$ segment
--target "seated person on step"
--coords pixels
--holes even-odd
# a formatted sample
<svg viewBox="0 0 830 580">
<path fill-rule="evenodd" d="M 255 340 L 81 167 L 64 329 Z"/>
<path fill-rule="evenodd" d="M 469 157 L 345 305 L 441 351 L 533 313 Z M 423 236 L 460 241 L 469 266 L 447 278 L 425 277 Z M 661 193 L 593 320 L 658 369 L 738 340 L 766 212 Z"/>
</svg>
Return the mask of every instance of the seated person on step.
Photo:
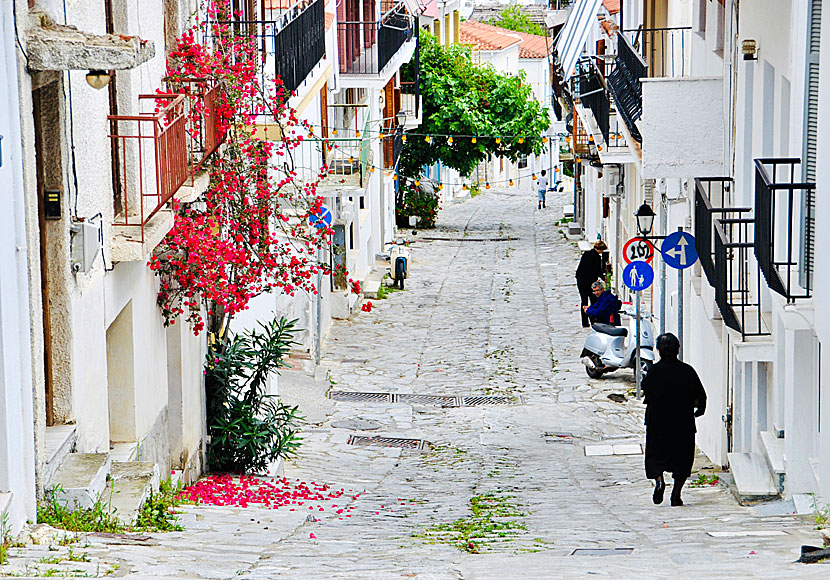
<svg viewBox="0 0 830 580">
<path fill-rule="evenodd" d="M 594 322 L 614 325 L 618 325 L 620 321 L 619 313 L 622 303 L 610 290 L 606 290 L 603 282 L 598 280 L 591 285 L 593 294 L 596 298 L 596 302 L 590 306 L 583 306 L 583 309 L 586 313 Z"/>
</svg>

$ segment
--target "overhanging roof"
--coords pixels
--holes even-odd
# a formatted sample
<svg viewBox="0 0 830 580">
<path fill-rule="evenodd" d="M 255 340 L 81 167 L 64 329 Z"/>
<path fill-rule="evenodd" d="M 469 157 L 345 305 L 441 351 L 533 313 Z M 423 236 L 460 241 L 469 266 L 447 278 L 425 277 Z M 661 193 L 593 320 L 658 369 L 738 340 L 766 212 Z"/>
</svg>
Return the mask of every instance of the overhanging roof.
<svg viewBox="0 0 830 580">
<path fill-rule="evenodd" d="M 591 26 L 595 21 L 602 0 L 577 0 L 570 14 L 566 23 L 557 40 L 556 48 L 565 81 L 573 75 L 575 65 L 587 39 Z"/>
</svg>

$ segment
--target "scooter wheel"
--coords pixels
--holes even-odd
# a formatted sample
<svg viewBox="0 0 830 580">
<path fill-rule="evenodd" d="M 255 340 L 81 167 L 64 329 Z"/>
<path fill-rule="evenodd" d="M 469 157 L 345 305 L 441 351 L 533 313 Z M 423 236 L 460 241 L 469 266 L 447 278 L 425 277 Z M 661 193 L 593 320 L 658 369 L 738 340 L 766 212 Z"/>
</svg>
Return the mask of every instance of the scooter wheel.
<svg viewBox="0 0 830 580">
<path fill-rule="evenodd" d="M 601 378 L 604 373 L 601 367 L 602 364 L 598 357 L 594 356 L 591 359 L 597 367 L 593 368 L 586 365 L 585 368 L 588 376 L 593 379 L 597 379 Z"/>
<path fill-rule="evenodd" d="M 396 283 L 400 283 L 400 289 L 404 291 L 404 280 L 406 275 L 404 262 L 402 260 L 398 260 L 395 265 L 395 277 Z"/>
</svg>

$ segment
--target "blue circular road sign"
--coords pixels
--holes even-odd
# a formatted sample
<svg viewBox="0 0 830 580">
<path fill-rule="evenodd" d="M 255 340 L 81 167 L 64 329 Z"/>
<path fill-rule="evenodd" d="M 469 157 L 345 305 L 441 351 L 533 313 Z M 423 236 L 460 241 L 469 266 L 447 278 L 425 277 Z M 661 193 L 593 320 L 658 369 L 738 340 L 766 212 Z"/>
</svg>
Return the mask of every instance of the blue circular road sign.
<svg viewBox="0 0 830 580">
<path fill-rule="evenodd" d="M 649 264 L 644 261 L 638 260 L 629 263 L 625 268 L 623 272 L 623 283 L 629 288 L 634 291 L 641 291 L 646 289 L 653 283 L 654 275 L 653 270 Z"/>
<path fill-rule="evenodd" d="M 693 265 L 698 260 L 698 255 L 696 250 L 694 237 L 690 233 L 677 231 L 671 234 L 666 237 L 661 245 L 661 254 L 666 264 L 671 267 L 677 269 L 684 269 Z"/>
<path fill-rule="evenodd" d="M 332 215 L 329 209 L 325 206 L 321 206 L 319 212 L 310 214 L 309 219 L 309 224 L 318 228 L 330 227 L 332 222 Z"/>
</svg>

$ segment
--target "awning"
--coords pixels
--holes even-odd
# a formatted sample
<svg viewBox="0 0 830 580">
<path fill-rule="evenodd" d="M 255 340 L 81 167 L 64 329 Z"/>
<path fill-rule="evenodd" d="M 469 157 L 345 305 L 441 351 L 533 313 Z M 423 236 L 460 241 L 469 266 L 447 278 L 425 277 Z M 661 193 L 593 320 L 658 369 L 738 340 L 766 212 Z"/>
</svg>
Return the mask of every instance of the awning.
<svg viewBox="0 0 830 580">
<path fill-rule="evenodd" d="M 556 48 L 565 81 L 573 75 L 575 66 L 586 41 L 592 24 L 596 21 L 596 15 L 603 0 L 578 0 L 571 12 L 565 25 L 557 39 Z"/>
</svg>

